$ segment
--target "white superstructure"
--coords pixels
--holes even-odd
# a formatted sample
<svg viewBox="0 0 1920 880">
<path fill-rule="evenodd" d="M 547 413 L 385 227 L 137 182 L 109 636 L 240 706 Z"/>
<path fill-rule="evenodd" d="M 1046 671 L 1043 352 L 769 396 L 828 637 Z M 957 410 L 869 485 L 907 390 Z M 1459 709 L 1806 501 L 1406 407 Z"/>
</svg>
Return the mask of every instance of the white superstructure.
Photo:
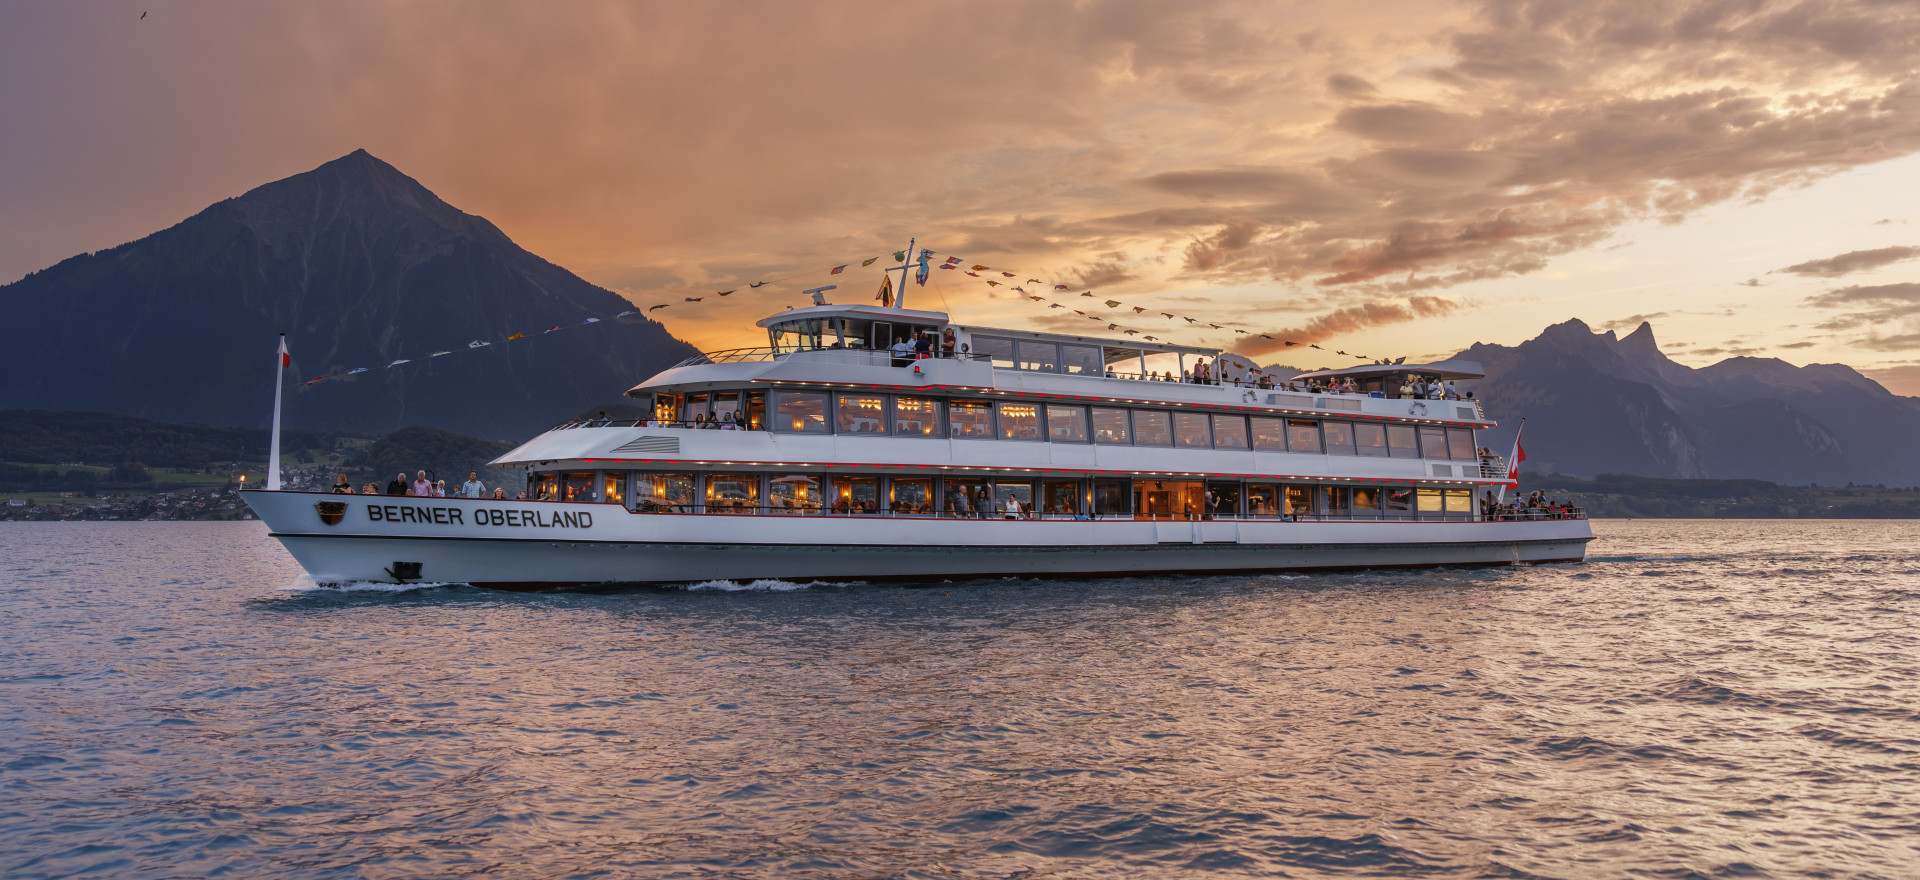
<svg viewBox="0 0 1920 880">
<path fill-rule="evenodd" d="M 1507 482 L 1507 463 L 1477 445 L 1474 431 L 1493 426 L 1474 399 L 1404 399 L 1398 393 L 1410 376 L 1458 380 L 1480 377 L 1477 364 L 1374 365 L 1295 376 L 1294 388 L 1351 378 L 1360 390 L 1344 394 L 1271 387 L 1205 349 L 1141 341 L 957 326 L 939 312 L 821 304 L 768 317 L 769 347 L 700 355 L 629 390 L 649 419 L 572 422 L 539 435 L 493 463 L 527 469 L 534 500 L 500 501 L 249 491 L 247 500 L 317 582 L 417 580 L 525 588 L 602 583 L 728 580 L 901 580 L 1507 564 L 1582 560 L 1591 529 L 1578 511 L 1520 518 L 1487 514 L 1483 496 Z M 1210 382 L 1172 381 L 1202 362 Z"/>
</svg>

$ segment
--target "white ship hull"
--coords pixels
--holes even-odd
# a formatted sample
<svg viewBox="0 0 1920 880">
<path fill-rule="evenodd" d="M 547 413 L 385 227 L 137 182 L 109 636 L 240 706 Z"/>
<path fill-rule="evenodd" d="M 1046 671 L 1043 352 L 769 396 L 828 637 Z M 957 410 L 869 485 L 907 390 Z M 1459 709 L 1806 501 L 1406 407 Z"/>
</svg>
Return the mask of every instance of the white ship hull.
<svg viewBox="0 0 1920 880">
<path fill-rule="evenodd" d="M 1581 561 L 1592 532 L 1585 519 L 1489 522 L 1377 521 L 967 519 L 923 517 L 678 514 L 633 513 L 618 505 L 248 491 L 242 496 L 318 584 L 408 581 L 462 583 L 512 590 L 603 584 L 660 584 L 777 579 L 789 581 L 918 581 L 980 578 L 1116 576 L 1502 565 Z M 346 509 L 323 519 L 322 503 L 345 503 Z"/>
</svg>

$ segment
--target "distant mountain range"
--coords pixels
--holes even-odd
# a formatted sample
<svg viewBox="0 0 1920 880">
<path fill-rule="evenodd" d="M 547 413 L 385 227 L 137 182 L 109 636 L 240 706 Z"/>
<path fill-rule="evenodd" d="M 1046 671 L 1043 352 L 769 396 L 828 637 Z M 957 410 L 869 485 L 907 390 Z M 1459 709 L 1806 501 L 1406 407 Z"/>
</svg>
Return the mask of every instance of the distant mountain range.
<svg viewBox="0 0 1920 880">
<path fill-rule="evenodd" d="M 1785 483 L 1920 485 L 1920 398 L 1897 396 L 1848 366 L 1835 364 L 1792 365 L 1778 359 L 1735 357 L 1697 370 L 1674 362 L 1660 352 L 1648 323 L 1621 339 L 1611 331 L 1598 334 L 1580 320 L 1569 320 L 1514 348 L 1480 343 L 1456 356 L 1483 364 L 1488 378 L 1471 384 L 1503 427 L 1488 438 L 1502 453 L 1510 448 L 1513 427 L 1525 416 L 1526 469 L 1588 477 L 1602 473 L 1681 478 L 1756 479 Z"/>
<path fill-rule="evenodd" d="M 345 381 L 328 381 L 286 397 L 287 424 L 381 435 L 415 423 L 493 439 L 521 439 L 587 407 L 618 400 L 623 390 L 695 352 L 656 323 L 636 316 L 540 337 L 541 330 L 630 309 L 626 300 L 528 252 L 483 218 L 463 213 L 390 165 L 361 150 L 215 205 L 170 228 L 118 247 L 72 258 L 0 288 L 0 308 L 13 331 L 0 351 L 0 407 L 113 412 L 172 421 L 253 427 L 270 419 L 275 333 L 286 331 L 297 371 L 290 381 L 362 367 L 376 368 Z M 531 334 L 527 340 L 466 352 L 470 340 L 501 340 L 516 331 Z M 442 349 L 459 355 L 378 370 L 397 358 L 415 358 Z"/>
</svg>

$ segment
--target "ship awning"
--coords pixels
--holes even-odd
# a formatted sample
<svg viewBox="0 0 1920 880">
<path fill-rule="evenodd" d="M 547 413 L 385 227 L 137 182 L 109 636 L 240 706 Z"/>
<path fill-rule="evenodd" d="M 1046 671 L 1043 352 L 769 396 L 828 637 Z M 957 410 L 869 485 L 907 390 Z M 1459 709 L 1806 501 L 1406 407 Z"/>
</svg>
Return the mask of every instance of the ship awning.
<svg viewBox="0 0 1920 880">
<path fill-rule="evenodd" d="M 1291 379 L 1295 381 L 1334 378 L 1348 378 L 1362 379 L 1395 375 L 1412 374 L 1449 379 L 1476 379 L 1484 377 L 1483 366 L 1478 362 L 1462 360 L 1448 360 L 1421 364 L 1371 364 L 1345 368 L 1321 370 L 1297 374 Z"/>
</svg>

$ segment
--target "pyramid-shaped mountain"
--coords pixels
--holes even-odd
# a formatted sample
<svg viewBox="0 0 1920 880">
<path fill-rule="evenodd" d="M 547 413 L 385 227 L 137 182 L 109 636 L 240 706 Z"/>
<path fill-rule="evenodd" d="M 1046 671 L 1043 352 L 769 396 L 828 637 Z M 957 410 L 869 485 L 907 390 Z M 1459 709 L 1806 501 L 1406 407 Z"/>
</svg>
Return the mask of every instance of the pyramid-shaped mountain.
<svg viewBox="0 0 1920 880">
<path fill-rule="evenodd" d="M 1539 337 L 1514 347 L 1480 343 L 1456 356 L 1481 362 L 1488 377 L 1472 385 L 1503 425 L 1487 439 L 1506 450 L 1519 419 L 1526 417 L 1527 469 L 1584 476 L 1608 473 L 1687 478 L 1749 478 L 1788 483 L 1920 485 L 1920 449 L 1910 439 L 1920 435 L 1920 399 L 1897 396 L 1849 367 L 1836 364 L 1792 365 L 1776 359 L 1732 358 L 1697 370 L 1670 360 L 1658 348 L 1651 325 L 1644 323 L 1625 338 L 1595 331 L 1577 319 L 1547 328 Z"/>
<path fill-rule="evenodd" d="M 387 163 L 360 151 L 218 203 L 171 228 L 117 247 L 69 259 L 0 289 L 0 308 L 16 331 L 0 352 L 0 407 L 114 412 L 175 421 L 258 427 L 270 418 L 275 334 L 286 331 L 296 367 L 288 381 L 369 366 L 370 372 L 288 394 L 284 419 L 291 424 L 379 434 L 416 423 L 494 439 L 518 439 L 593 405 L 619 399 L 620 392 L 694 351 L 658 324 L 635 315 L 542 337 L 550 325 L 573 326 L 631 308 L 625 300 L 521 248 L 487 220 L 459 211 Z M 386 370 L 389 362 L 443 350 L 457 354 Z M 518 331 L 529 339 L 468 351 L 470 340 L 501 340 Z"/>
</svg>

